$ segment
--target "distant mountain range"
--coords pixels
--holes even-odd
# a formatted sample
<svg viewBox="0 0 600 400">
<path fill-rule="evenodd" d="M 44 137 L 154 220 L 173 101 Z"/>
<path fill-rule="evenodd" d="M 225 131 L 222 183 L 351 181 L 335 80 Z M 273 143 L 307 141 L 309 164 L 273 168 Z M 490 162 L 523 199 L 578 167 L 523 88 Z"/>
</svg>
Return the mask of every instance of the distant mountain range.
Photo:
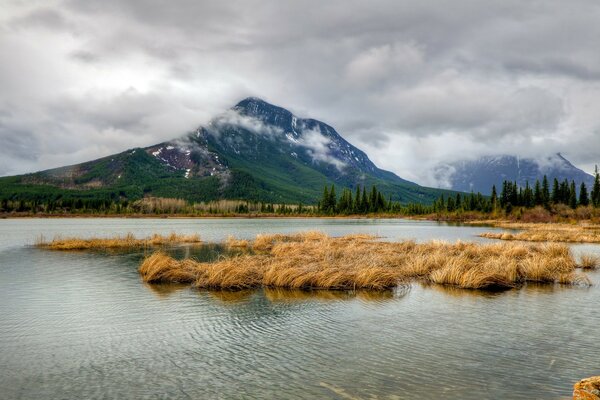
<svg viewBox="0 0 600 400">
<path fill-rule="evenodd" d="M 430 203 L 445 191 L 420 186 L 399 177 L 393 173 L 378 168 L 365 153 L 349 143 L 332 127 L 317 120 L 299 118 L 287 110 L 256 98 L 247 98 L 206 125 L 173 140 L 144 148 L 137 148 L 89 162 L 18 176 L 0 178 L 0 198 L 45 200 L 51 197 L 102 197 L 138 199 L 144 196 L 175 197 L 195 201 L 207 201 L 219 199 L 243 199 L 273 202 L 297 202 L 314 203 L 320 196 L 325 184 L 336 184 L 339 188 L 376 185 L 386 195 L 403 202 Z"/>
<path fill-rule="evenodd" d="M 527 181 L 531 185 L 535 184 L 536 179 L 542 180 L 545 174 L 551 182 L 555 178 L 562 182 L 565 178 L 570 181 L 574 180 L 578 185 L 583 181 L 590 188 L 594 180 L 593 176 L 576 167 L 559 153 L 540 160 L 536 160 L 529 158 L 521 158 L 511 155 L 485 156 L 475 160 L 461 161 L 438 165 L 435 170 L 436 179 L 445 187 L 453 190 L 467 192 L 472 191 L 490 195 L 493 184 L 499 191 L 504 180 L 515 181 L 521 186 L 525 186 Z"/>
</svg>

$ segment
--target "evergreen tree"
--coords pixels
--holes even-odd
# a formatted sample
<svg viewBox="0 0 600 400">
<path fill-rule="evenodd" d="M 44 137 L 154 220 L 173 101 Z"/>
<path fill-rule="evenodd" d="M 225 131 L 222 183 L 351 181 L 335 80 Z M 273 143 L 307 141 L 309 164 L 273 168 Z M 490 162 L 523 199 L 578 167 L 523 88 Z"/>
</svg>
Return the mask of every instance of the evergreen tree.
<svg viewBox="0 0 600 400">
<path fill-rule="evenodd" d="M 377 212 L 381 212 L 386 210 L 387 207 L 385 198 L 381 192 L 378 192 L 377 197 Z"/>
<path fill-rule="evenodd" d="M 322 199 L 320 203 L 320 211 L 323 212 L 327 212 L 327 211 L 329 208 L 329 202 L 330 200 L 329 193 L 327 185 L 325 185 L 324 188 Z"/>
<path fill-rule="evenodd" d="M 538 206 L 543 204 L 543 199 L 541 186 L 539 180 L 536 180 L 535 186 L 534 189 L 534 205 Z"/>
<path fill-rule="evenodd" d="M 511 190 L 510 202 L 513 206 L 515 205 L 519 205 L 519 191 L 518 186 L 516 181 L 512 183 Z"/>
<path fill-rule="evenodd" d="M 548 180 L 546 175 L 544 175 L 542 183 L 542 202 L 545 207 L 548 207 L 550 202 L 550 198 L 549 185 Z"/>
<path fill-rule="evenodd" d="M 328 212 L 334 213 L 336 212 L 337 204 L 337 198 L 335 190 L 335 185 L 334 187 L 333 183 L 329 194 L 330 199 L 329 202 L 329 208 Z"/>
<path fill-rule="evenodd" d="M 524 205 L 524 201 L 523 188 L 519 188 L 518 193 L 518 195 L 516 205 L 522 206 Z"/>
<path fill-rule="evenodd" d="M 437 212 L 442 211 L 446 209 L 446 204 L 445 199 L 443 193 L 437 201 L 436 200 L 435 208 Z"/>
<path fill-rule="evenodd" d="M 574 181 L 572 181 L 569 190 L 569 204 L 572 209 L 576 209 L 577 207 L 577 197 L 576 186 Z"/>
<path fill-rule="evenodd" d="M 587 188 L 584 182 L 582 182 L 580 186 L 579 197 L 579 204 L 583 206 L 588 206 L 589 204 L 589 198 Z"/>
<path fill-rule="evenodd" d="M 560 187 L 557 178 L 554 178 L 553 182 L 553 186 L 551 199 L 551 203 L 554 204 L 558 204 L 560 201 L 560 195 L 561 197 L 560 191 Z"/>
<path fill-rule="evenodd" d="M 376 189 L 375 186 L 372 186 L 372 187 L 369 199 L 369 211 L 372 212 L 376 212 L 377 210 L 377 204 L 378 194 Z"/>
<path fill-rule="evenodd" d="M 600 173 L 598 170 L 598 166 L 596 166 L 595 171 L 595 179 L 592 191 L 591 196 L 592 203 L 594 207 L 600 207 Z"/>
<path fill-rule="evenodd" d="M 448 212 L 452 212 L 455 211 L 455 202 L 453 198 L 453 197 L 450 196 L 448 199 L 447 203 L 447 207 L 446 208 Z"/>
<path fill-rule="evenodd" d="M 364 213 L 368 213 L 370 207 L 366 191 L 366 187 L 363 187 L 363 190 L 361 202 L 361 212 Z"/>
<path fill-rule="evenodd" d="M 494 209 L 496 208 L 498 199 L 497 198 L 496 186 L 494 185 L 493 185 L 492 189 L 491 200 L 490 198 L 492 208 Z"/>
<path fill-rule="evenodd" d="M 526 181 L 526 186 L 523 193 L 523 199 L 522 203 L 525 207 L 530 208 L 534 206 L 534 196 L 528 181 Z"/>
<path fill-rule="evenodd" d="M 473 211 L 475 210 L 477 206 L 476 205 L 476 201 L 475 196 L 473 192 L 471 192 L 469 197 L 469 201 L 468 203 L 469 207 L 469 211 Z"/>
</svg>

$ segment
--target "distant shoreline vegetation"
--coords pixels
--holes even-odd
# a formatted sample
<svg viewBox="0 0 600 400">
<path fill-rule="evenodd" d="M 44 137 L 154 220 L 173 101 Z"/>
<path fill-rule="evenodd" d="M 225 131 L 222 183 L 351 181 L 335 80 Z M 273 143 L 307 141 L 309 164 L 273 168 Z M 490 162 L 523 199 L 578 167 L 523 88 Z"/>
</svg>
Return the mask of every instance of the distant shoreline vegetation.
<svg viewBox="0 0 600 400">
<path fill-rule="evenodd" d="M 584 182 L 577 187 L 575 182 L 553 180 L 551 188 L 546 175 L 541 182 L 537 180 L 532 186 L 526 183 L 525 187 L 518 186 L 516 182 L 504 181 L 500 193 L 494 185 L 490 197 L 477 193 L 460 193 L 440 197 L 431 205 L 416 203 L 403 204 L 386 197 L 374 185 L 370 188 L 358 186 L 353 190 L 344 187 L 338 197 L 335 185 L 324 186 L 322 195 L 315 205 L 275 203 L 240 200 L 221 200 L 206 202 L 191 202 L 175 198 L 149 197 L 133 201 L 117 198 L 57 198 L 49 200 L 12 200 L 8 198 L 0 199 L 0 216 L 6 217 L 15 216 L 160 216 L 219 217 L 238 216 L 242 217 L 297 216 L 360 216 L 419 217 L 438 220 L 508 219 L 535 222 L 551 222 L 557 219 L 600 219 L 600 175 L 596 169 L 594 184 L 590 192 Z"/>
</svg>

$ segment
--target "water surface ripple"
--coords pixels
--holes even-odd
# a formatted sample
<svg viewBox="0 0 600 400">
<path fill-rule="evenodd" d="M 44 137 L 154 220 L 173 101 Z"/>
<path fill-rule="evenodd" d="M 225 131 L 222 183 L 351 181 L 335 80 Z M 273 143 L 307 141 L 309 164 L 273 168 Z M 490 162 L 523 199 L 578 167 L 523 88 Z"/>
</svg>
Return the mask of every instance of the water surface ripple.
<svg viewBox="0 0 600 400">
<path fill-rule="evenodd" d="M 28 247 L 40 234 L 97 236 L 131 232 L 141 236 L 156 232 L 200 233 L 205 239 L 218 241 L 230 234 L 251 238 L 255 233 L 320 229 L 334 235 L 362 232 L 377 234 L 391 240 L 412 239 L 479 240 L 474 235 L 489 228 L 468 228 L 400 220 L 149 220 L 73 219 L 65 220 L 0 220 L 0 397 L 9 399 L 68 398 L 247 398 L 298 399 L 302 398 L 461 399 L 511 398 L 520 399 L 568 397 L 575 380 L 600 373 L 599 287 L 531 286 L 495 294 L 419 285 L 388 292 L 307 292 L 269 289 L 237 292 L 199 291 L 184 285 L 146 285 L 140 281 L 136 268 L 143 253 L 113 253 L 51 252 Z M 598 252 L 598 245 L 575 248 Z M 600 283 L 600 273 L 591 273 L 592 280 Z M 203 252 L 199 257 L 213 257 L 215 253 Z"/>
</svg>

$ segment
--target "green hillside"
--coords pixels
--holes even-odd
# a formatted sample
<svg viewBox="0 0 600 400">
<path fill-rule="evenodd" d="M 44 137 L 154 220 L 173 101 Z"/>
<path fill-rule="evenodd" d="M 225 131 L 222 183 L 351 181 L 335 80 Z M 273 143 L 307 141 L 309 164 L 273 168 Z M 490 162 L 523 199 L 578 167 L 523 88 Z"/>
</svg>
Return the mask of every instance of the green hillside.
<svg viewBox="0 0 600 400">
<path fill-rule="evenodd" d="M 223 116 L 215 118 L 207 127 L 171 141 L 144 148 L 131 149 L 124 152 L 85 163 L 17 176 L 0 178 L 0 200 L 46 202 L 50 201 L 82 199 L 132 201 L 148 196 L 184 199 L 193 202 L 210 201 L 220 199 L 239 199 L 265 202 L 314 204 L 321 195 L 323 186 L 334 184 L 342 189 L 376 185 L 385 196 L 397 201 L 430 204 L 445 191 L 420 186 L 376 167 L 363 152 L 347 142 L 330 126 L 315 120 L 297 118 L 285 109 L 271 105 L 258 99 L 250 98 L 241 102 Z"/>
</svg>

